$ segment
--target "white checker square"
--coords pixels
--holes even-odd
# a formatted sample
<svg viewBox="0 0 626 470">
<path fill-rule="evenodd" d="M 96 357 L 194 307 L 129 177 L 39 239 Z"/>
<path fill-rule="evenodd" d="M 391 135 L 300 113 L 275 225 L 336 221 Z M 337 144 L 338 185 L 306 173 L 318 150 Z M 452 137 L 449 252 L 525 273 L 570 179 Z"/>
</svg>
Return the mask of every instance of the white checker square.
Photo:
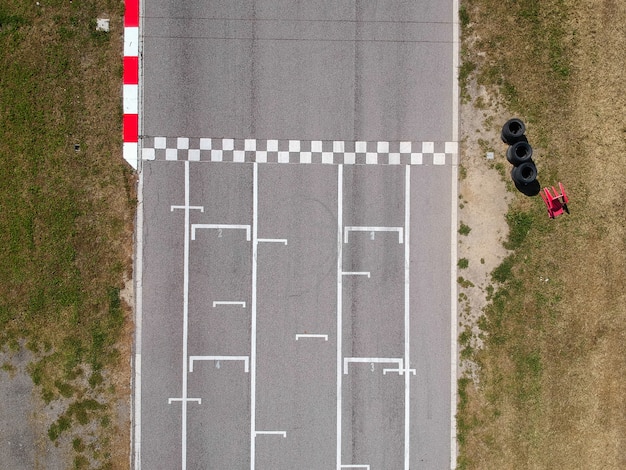
<svg viewBox="0 0 626 470">
<path fill-rule="evenodd" d="M 244 150 L 247 151 L 256 151 L 256 140 L 254 139 L 245 139 L 244 144 Z"/>
<path fill-rule="evenodd" d="M 169 148 L 167 149 L 166 150 L 166 160 L 177 160 L 178 158 L 178 151 L 177 149 Z"/>
<path fill-rule="evenodd" d="M 300 152 L 300 141 L 298 140 L 290 140 L 289 143 L 289 152 Z"/>
<path fill-rule="evenodd" d="M 232 139 L 222 139 L 222 150 L 234 150 L 234 140 Z"/>
<path fill-rule="evenodd" d="M 189 150 L 188 151 L 188 160 L 191 161 L 200 161 L 200 150 L 198 149 L 191 149 Z"/>
<path fill-rule="evenodd" d="M 422 153 L 434 153 L 434 142 L 422 142 Z"/>
<path fill-rule="evenodd" d="M 400 163 L 400 153 L 390 153 L 389 156 L 389 164 L 395 165 L 399 165 Z"/>
<path fill-rule="evenodd" d="M 273 140 L 267 140 L 267 151 L 271 151 L 275 152 L 278 151 L 278 140 L 277 140 L 271 139 Z"/>
<path fill-rule="evenodd" d="M 345 146 L 344 141 L 333 141 L 333 152 L 336 153 L 343 153 L 345 148 Z"/>
<path fill-rule="evenodd" d="M 374 152 L 369 152 L 367 153 L 366 154 L 366 164 L 377 164 L 378 162 L 378 154 Z"/>
<path fill-rule="evenodd" d="M 211 153 L 211 161 L 215 162 L 219 162 L 223 161 L 223 151 L 221 150 L 212 150 Z"/>
<path fill-rule="evenodd" d="M 380 153 L 389 153 L 389 142 L 387 142 L 381 141 L 377 143 L 377 152 Z"/>
<path fill-rule="evenodd" d="M 154 148 L 143 148 L 142 151 L 142 159 L 145 160 L 155 160 L 156 157 Z"/>
<path fill-rule="evenodd" d="M 238 150 L 233 152 L 233 162 L 245 162 L 245 152 L 240 150 Z"/>
<path fill-rule="evenodd" d="M 412 143 L 410 142 L 400 142 L 400 153 L 411 153 L 412 151 Z"/>
<path fill-rule="evenodd" d="M 164 137 L 155 137 L 154 140 L 154 148 L 157 149 L 165 149 L 166 147 L 166 138 Z"/>
<path fill-rule="evenodd" d="M 267 152 L 265 151 L 257 151 L 255 157 L 256 162 L 262 163 L 266 163 L 267 161 Z"/>
<path fill-rule="evenodd" d="M 278 154 L 278 163 L 289 163 L 289 152 L 285 151 L 279 151 Z"/>
<path fill-rule="evenodd" d="M 300 163 L 304 163 L 309 164 L 312 162 L 312 157 L 311 152 L 301 152 L 300 155 Z"/>
<path fill-rule="evenodd" d="M 356 160 L 356 156 L 354 152 L 346 152 L 348 153 L 344 153 L 344 164 L 355 164 Z"/>
<path fill-rule="evenodd" d="M 212 142 L 210 138 L 201 138 L 200 141 L 200 149 L 203 150 L 211 150 L 212 146 Z"/>
<path fill-rule="evenodd" d="M 325 164 L 333 164 L 334 162 L 334 154 L 331 152 L 322 152 L 322 163 Z"/>
<path fill-rule="evenodd" d="M 436 165 L 445 165 L 446 160 L 445 156 L 447 155 L 444 153 L 435 153 L 433 157 L 433 164 Z"/>
<path fill-rule="evenodd" d="M 423 164 L 423 157 L 422 153 L 411 153 L 411 165 L 419 165 Z"/>
<path fill-rule="evenodd" d="M 322 142 L 320 141 L 312 141 L 311 144 L 311 151 L 314 152 L 318 152 L 316 153 L 322 152 Z"/>
<path fill-rule="evenodd" d="M 359 141 L 355 142 L 355 152 L 358 153 L 366 153 L 367 151 L 367 142 L 363 141 Z"/>
<path fill-rule="evenodd" d="M 445 153 L 450 153 L 454 154 L 458 153 L 458 142 L 445 142 Z"/>
<path fill-rule="evenodd" d="M 178 137 L 177 140 L 177 149 L 181 149 L 184 150 L 189 149 L 189 138 L 183 137 Z"/>
</svg>

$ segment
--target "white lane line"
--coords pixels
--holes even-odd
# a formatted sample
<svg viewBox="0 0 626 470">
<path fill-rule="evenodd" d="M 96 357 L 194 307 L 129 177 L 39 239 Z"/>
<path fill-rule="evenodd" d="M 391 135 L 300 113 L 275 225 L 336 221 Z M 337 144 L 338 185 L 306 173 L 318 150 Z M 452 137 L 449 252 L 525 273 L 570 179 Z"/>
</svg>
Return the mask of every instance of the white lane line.
<svg viewBox="0 0 626 470">
<path fill-rule="evenodd" d="M 350 231 L 371 232 L 370 237 L 373 241 L 375 232 L 398 232 L 399 239 L 399 243 L 402 244 L 403 242 L 403 227 L 395 227 L 373 226 L 346 226 L 345 228 L 344 243 L 348 243 L 349 233 Z"/>
<path fill-rule="evenodd" d="M 451 406 L 450 423 L 451 427 L 450 444 L 450 469 L 454 470 L 457 466 L 457 432 L 456 423 L 457 401 L 457 280 L 457 225 L 458 183 L 458 170 L 459 156 L 457 143 L 457 153 L 452 155 L 451 235 L 451 288 L 450 292 L 451 310 L 450 316 L 451 330 L 450 342 L 451 346 L 451 395 L 450 400 Z M 453 127 L 452 138 L 454 142 L 459 142 L 459 85 L 458 81 L 459 55 L 459 0 L 453 0 L 453 38 L 452 45 L 453 49 L 452 110 Z"/>
<path fill-rule="evenodd" d="M 192 240 L 195 240 L 196 232 L 197 229 L 218 229 L 220 238 L 222 235 L 222 230 L 229 229 L 241 229 L 246 231 L 246 240 L 250 242 L 250 225 L 223 224 L 192 224 L 191 237 Z"/>
<path fill-rule="evenodd" d="M 187 389 L 188 385 L 187 381 L 188 329 L 188 313 L 189 269 L 189 246 L 190 242 L 189 238 L 190 234 L 189 232 L 190 214 L 189 162 L 185 161 L 185 194 L 184 217 L 184 268 L 183 303 L 183 340 L 182 338 L 183 352 L 182 404 L 181 457 L 182 470 L 186 470 L 187 440 Z"/>
<path fill-rule="evenodd" d="M 244 361 L 244 370 L 247 374 L 249 371 L 249 356 L 189 356 L 189 373 L 193 372 L 193 367 L 194 361 Z"/>
<path fill-rule="evenodd" d="M 287 435 L 286 431 L 256 431 L 255 435 L 279 435 L 286 439 Z"/>
<path fill-rule="evenodd" d="M 296 334 L 295 336 L 295 340 L 297 341 L 301 338 L 321 338 L 325 340 L 323 341 L 328 341 L 328 335 L 326 334 Z"/>
<path fill-rule="evenodd" d="M 343 272 L 343 271 L 339 274 L 349 276 L 366 276 L 369 278 L 371 277 L 371 273 L 369 272 Z"/>
<path fill-rule="evenodd" d="M 201 404 L 201 398 L 169 398 L 168 400 L 168 404 L 172 404 L 174 402 L 180 402 L 184 401 L 191 402 L 197 402 L 195 403 Z"/>
<path fill-rule="evenodd" d="M 342 242 L 343 220 L 343 165 L 338 165 L 337 190 L 338 207 L 337 226 L 337 310 L 337 328 L 336 332 L 337 340 L 337 370 L 337 398 L 336 417 L 337 421 L 336 432 L 337 436 L 336 461 L 336 470 L 341 470 L 342 442 L 342 339 L 342 279 L 343 275 L 342 264 Z"/>
<path fill-rule="evenodd" d="M 133 387 L 134 395 L 134 420 L 133 433 L 131 445 L 131 451 L 134 451 L 134 470 L 140 470 L 141 466 L 141 362 L 142 340 L 142 328 L 143 264 L 143 171 L 140 171 L 138 175 L 136 229 L 136 250 L 134 270 L 135 284 L 135 342 L 134 381 Z"/>
<path fill-rule="evenodd" d="M 406 165 L 405 176 L 405 216 L 404 225 L 406 240 L 404 258 L 404 322 L 404 364 L 406 369 L 405 373 L 404 424 L 404 470 L 410 470 L 410 370 L 415 376 L 415 369 L 409 369 L 410 361 L 410 214 L 411 188 L 410 184 L 411 180 L 411 167 Z"/>
<path fill-rule="evenodd" d="M 251 373 L 250 374 L 250 387 L 251 391 L 250 404 L 251 415 L 250 430 L 250 466 L 251 470 L 255 470 L 255 457 L 256 449 L 255 445 L 256 429 L 256 363 L 257 333 L 257 269 L 258 235 L 257 229 L 258 213 L 258 162 L 253 162 L 253 196 L 252 231 L 252 280 L 251 303 L 251 339 L 250 362 Z"/>
<path fill-rule="evenodd" d="M 349 363 L 393 363 L 397 364 L 400 375 L 402 375 L 406 369 L 404 368 L 403 363 L 403 358 L 390 358 L 368 357 L 346 357 L 343 359 L 344 371 L 344 375 L 348 375 L 348 367 Z"/>
<path fill-rule="evenodd" d="M 246 301 L 213 301 L 213 308 L 216 308 L 217 306 L 224 305 L 231 305 L 240 306 L 245 309 L 246 305 Z"/>
<path fill-rule="evenodd" d="M 260 244 L 261 242 L 268 243 L 281 243 L 285 245 L 286 247 L 288 244 L 288 240 L 286 239 L 276 239 L 264 238 L 260 238 L 257 240 Z"/>
</svg>

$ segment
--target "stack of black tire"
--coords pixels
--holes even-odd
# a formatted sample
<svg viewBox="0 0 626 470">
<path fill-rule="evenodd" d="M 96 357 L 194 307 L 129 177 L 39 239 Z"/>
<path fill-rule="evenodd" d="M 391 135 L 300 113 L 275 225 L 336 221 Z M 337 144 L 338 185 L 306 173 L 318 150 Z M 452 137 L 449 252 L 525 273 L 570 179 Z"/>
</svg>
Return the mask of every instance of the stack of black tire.
<svg viewBox="0 0 626 470">
<path fill-rule="evenodd" d="M 528 195 L 536 195 L 535 189 L 539 187 L 537 180 L 537 169 L 535 164 L 532 159 L 533 151 L 525 135 L 525 125 L 520 119 L 514 118 L 507 121 L 502 128 L 501 137 L 502 141 L 509 146 L 506 153 L 506 158 L 513 166 L 511 173 L 511 177 L 517 188 L 524 193 Z"/>
</svg>

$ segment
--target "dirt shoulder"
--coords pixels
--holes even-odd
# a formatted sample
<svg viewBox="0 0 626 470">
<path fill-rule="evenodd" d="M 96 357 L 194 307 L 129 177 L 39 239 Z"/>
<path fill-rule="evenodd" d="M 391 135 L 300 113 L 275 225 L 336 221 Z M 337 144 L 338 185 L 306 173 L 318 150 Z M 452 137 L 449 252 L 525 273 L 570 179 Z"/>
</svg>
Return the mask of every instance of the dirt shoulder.
<svg viewBox="0 0 626 470">
<path fill-rule="evenodd" d="M 474 186 L 486 197 L 479 203 L 492 210 L 485 186 L 489 169 L 472 178 L 471 167 L 483 165 L 482 155 L 495 139 L 495 158 L 503 161 L 503 150 L 498 142 L 499 126 L 512 114 L 525 120 L 542 187 L 563 182 L 569 194 L 571 215 L 549 220 L 540 199 L 525 196 L 498 186 L 509 203 L 508 232 L 516 237 L 517 248 L 512 252 L 496 251 L 506 261 L 497 268 L 496 279 L 484 279 L 488 269 L 471 273 L 473 250 L 484 253 L 496 238 L 507 240 L 505 218 L 496 217 L 484 240 L 473 240 L 465 255 L 461 254 L 465 240 L 460 236 L 459 256 L 470 259 L 466 279 L 474 285 L 461 289 L 460 312 L 469 311 L 471 335 L 465 335 L 461 352 L 474 365 L 459 385 L 459 469 L 573 468 L 598 469 L 626 468 L 626 458 L 622 451 L 626 437 L 626 394 L 624 340 L 626 336 L 626 296 L 624 286 L 624 268 L 626 264 L 625 193 L 622 182 L 626 175 L 621 157 L 626 153 L 626 128 L 622 114 L 626 106 L 623 77 L 626 66 L 626 4 L 617 1 L 555 0 L 510 3 L 491 0 L 465 0 L 461 2 L 465 35 L 463 57 L 472 109 L 465 109 L 462 127 L 468 142 L 460 163 L 467 166 L 467 177 L 459 187 L 464 199 Z M 481 86 L 507 103 L 509 114 L 487 99 L 481 91 Z M 472 230 L 466 241 L 474 234 L 470 199 L 459 215 Z M 491 136 L 471 144 L 486 119 Z M 482 157 L 474 164 L 474 152 Z"/>
</svg>

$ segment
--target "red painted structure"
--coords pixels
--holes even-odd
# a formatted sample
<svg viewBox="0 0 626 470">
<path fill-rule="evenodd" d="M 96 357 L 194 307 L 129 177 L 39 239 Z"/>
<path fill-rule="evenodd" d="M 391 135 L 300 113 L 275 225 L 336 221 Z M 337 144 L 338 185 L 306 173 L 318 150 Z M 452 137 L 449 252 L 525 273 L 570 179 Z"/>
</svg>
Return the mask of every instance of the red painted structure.
<svg viewBox="0 0 626 470">
<path fill-rule="evenodd" d="M 543 200 L 547 207 L 548 213 L 550 218 L 555 218 L 565 212 L 569 214 L 567 204 L 569 200 L 564 187 L 562 183 L 558 183 L 560 192 L 558 192 L 553 185 L 551 193 L 549 188 L 544 188 L 542 192 L 540 193 Z"/>
</svg>

